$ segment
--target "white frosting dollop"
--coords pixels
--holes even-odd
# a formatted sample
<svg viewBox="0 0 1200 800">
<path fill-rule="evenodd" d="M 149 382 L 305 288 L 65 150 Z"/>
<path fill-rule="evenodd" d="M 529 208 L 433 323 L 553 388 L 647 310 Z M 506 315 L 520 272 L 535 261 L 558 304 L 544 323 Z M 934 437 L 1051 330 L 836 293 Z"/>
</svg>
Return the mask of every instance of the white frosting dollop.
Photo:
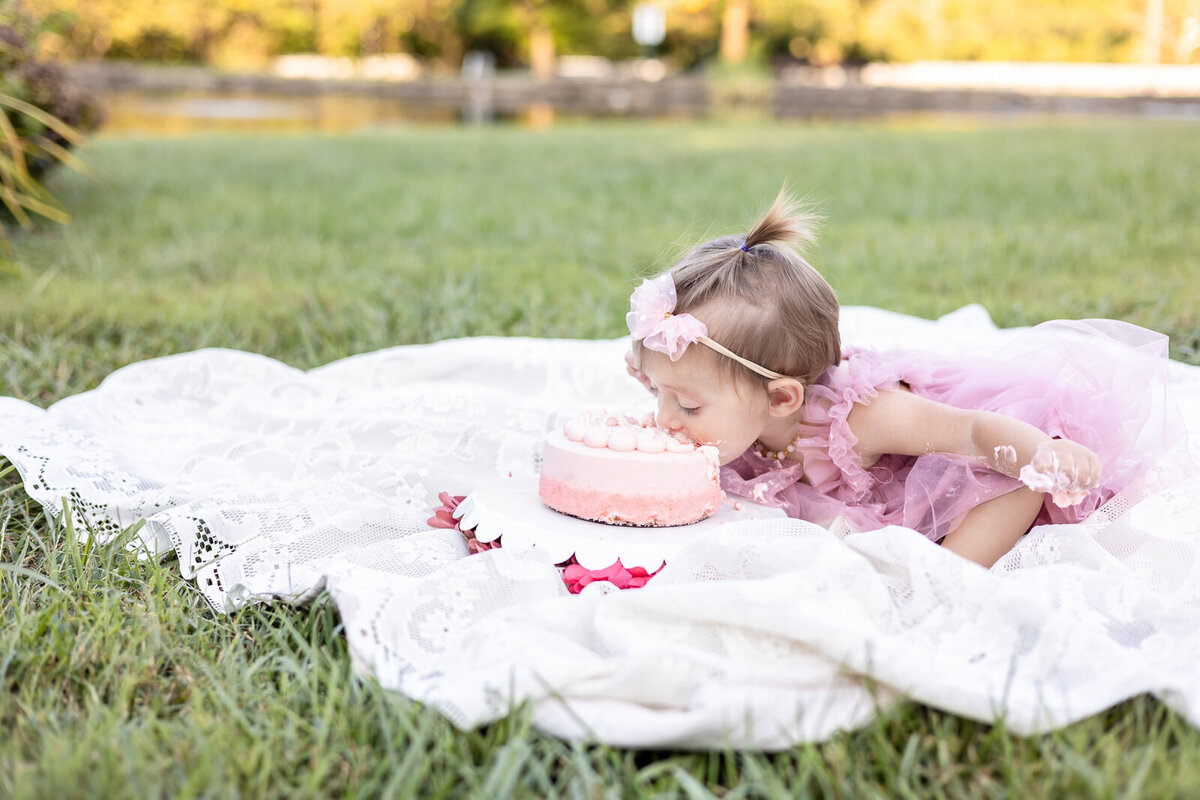
<svg viewBox="0 0 1200 800">
<path fill-rule="evenodd" d="M 647 427 L 642 429 L 638 435 L 637 444 L 637 449 L 642 452 L 649 453 L 659 453 L 664 452 L 667 446 L 668 437 L 661 430 L 654 428 Z"/>
<path fill-rule="evenodd" d="M 607 447 L 610 436 L 607 426 L 596 426 L 588 429 L 585 435 L 583 442 L 589 447 L 602 448 Z"/>
<path fill-rule="evenodd" d="M 596 448 L 606 448 L 620 452 L 637 451 L 652 454 L 665 452 L 676 453 L 692 452 L 697 446 L 676 436 L 669 431 L 655 425 L 653 415 L 648 415 L 640 420 L 627 416 L 616 416 L 587 413 L 567 422 L 562 429 L 563 434 L 568 440 Z"/>
<path fill-rule="evenodd" d="M 570 421 L 564 426 L 563 433 L 568 440 L 575 442 L 582 442 L 586 436 L 588 431 L 588 424 L 581 418 L 575 418 Z"/>
<path fill-rule="evenodd" d="M 685 453 L 694 450 L 695 446 L 672 436 L 668 436 L 666 442 L 666 448 L 668 452 L 675 453 Z"/>
<path fill-rule="evenodd" d="M 621 452 L 629 452 L 637 449 L 638 439 L 638 432 L 622 427 L 612 431 L 609 436 L 607 445 L 609 449 Z"/>
</svg>

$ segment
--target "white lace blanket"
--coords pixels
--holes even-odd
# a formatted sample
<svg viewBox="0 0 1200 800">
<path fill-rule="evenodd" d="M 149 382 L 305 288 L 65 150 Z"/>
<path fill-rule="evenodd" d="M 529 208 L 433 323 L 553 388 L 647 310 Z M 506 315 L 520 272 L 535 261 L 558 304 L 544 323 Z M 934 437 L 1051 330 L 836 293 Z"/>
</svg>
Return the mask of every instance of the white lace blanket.
<svg viewBox="0 0 1200 800">
<path fill-rule="evenodd" d="M 622 746 L 781 748 L 862 724 L 898 694 L 986 721 L 1003 714 L 1010 729 L 1031 733 L 1067 723 L 1148 691 L 1200 725 L 1200 483 L 1164 476 L 1141 498 L 1119 498 L 1081 525 L 1036 529 L 991 572 L 966 563 L 918 535 L 896 529 L 849 535 L 793 520 L 730 524 L 698 538 L 641 591 L 567 593 L 556 569 L 504 548 L 469 557 L 459 534 L 426 526 L 439 490 L 459 494 L 499 475 L 534 475 L 543 432 L 581 408 L 649 409 L 649 399 L 623 371 L 624 341 L 558 341 L 487 338 L 387 349 L 303 372 L 258 355 L 212 349 L 135 364 L 113 373 L 99 388 L 43 409 L 0 397 L 0 452 L 18 466 L 30 496 L 58 514 L 64 502 L 101 537 L 145 518 L 144 545 L 160 553 L 177 552 L 181 569 L 219 611 L 278 597 L 299 603 L 327 586 L 340 609 L 356 666 L 468 728 L 497 718 L 530 699 L 536 724 L 557 736 L 594 738 Z M 986 347 L 1007 337 L 976 306 L 933 323 L 862 307 L 844 310 L 845 342 L 867 346 Z M 1194 442 L 1200 442 L 1200 369 L 1173 364 L 1172 380 Z"/>
</svg>

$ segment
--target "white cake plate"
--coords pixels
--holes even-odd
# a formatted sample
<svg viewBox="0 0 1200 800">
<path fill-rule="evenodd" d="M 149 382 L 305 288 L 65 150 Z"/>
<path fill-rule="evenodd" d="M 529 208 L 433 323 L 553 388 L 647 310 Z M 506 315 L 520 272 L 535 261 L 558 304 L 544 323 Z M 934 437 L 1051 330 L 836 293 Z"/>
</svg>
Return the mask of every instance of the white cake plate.
<svg viewBox="0 0 1200 800">
<path fill-rule="evenodd" d="M 727 499 L 713 515 L 696 523 L 671 527 L 635 527 L 603 524 L 580 519 L 556 512 L 543 504 L 538 494 L 538 479 L 533 477 L 503 479 L 476 487 L 452 512 L 463 530 L 474 529 L 474 535 L 480 542 L 490 542 L 503 536 L 503 549 L 529 550 L 548 563 L 558 564 L 574 556 L 583 567 L 590 570 L 604 569 L 619 559 L 625 567 L 640 566 L 653 573 L 689 542 L 716 527 L 733 522 L 786 517 L 782 510 L 742 500 Z"/>
</svg>

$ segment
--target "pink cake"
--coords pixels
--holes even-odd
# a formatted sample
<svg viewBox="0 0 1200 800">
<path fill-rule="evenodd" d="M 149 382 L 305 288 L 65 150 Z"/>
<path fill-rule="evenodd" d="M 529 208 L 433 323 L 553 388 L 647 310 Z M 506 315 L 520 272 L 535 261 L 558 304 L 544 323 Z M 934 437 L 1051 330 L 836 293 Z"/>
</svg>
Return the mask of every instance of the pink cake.
<svg viewBox="0 0 1200 800">
<path fill-rule="evenodd" d="M 539 484 L 540 498 L 552 509 L 576 517 L 611 524 L 642 526 L 670 526 L 694 523 L 714 513 L 725 498 L 719 484 L 718 453 L 716 447 L 695 445 L 649 423 L 639 422 L 630 417 L 608 417 L 587 415 L 547 434 Z"/>
</svg>

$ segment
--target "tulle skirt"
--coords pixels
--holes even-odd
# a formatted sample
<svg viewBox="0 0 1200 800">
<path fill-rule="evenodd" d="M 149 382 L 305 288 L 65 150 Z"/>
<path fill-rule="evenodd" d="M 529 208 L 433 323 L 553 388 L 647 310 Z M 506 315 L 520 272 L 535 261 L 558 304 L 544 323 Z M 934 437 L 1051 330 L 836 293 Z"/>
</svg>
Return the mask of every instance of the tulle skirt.
<svg viewBox="0 0 1200 800">
<path fill-rule="evenodd" d="M 1187 455 L 1186 429 L 1169 389 L 1167 337 L 1118 320 L 1053 321 L 1028 329 L 989 352 L 952 356 L 916 351 L 854 351 L 810 390 L 802 444 L 806 466 L 779 468 L 777 463 L 749 452 L 722 471 L 725 491 L 783 507 L 790 515 L 827 525 L 839 516 L 859 531 L 898 523 L 939 541 L 976 505 L 1019 488 L 1019 482 L 963 457 L 945 454 L 885 456 L 867 470 L 858 464 L 846 416 L 855 403 L 868 403 L 879 392 L 906 386 L 918 395 L 959 408 L 994 411 L 1020 419 L 1054 436 L 1081 443 L 1097 453 L 1102 465 L 1102 482 L 1077 504 L 1062 509 L 1047 498 L 1036 524 L 1079 522 L 1121 492 L 1136 493 L 1156 470 L 1192 471 Z"/>
</svg>

